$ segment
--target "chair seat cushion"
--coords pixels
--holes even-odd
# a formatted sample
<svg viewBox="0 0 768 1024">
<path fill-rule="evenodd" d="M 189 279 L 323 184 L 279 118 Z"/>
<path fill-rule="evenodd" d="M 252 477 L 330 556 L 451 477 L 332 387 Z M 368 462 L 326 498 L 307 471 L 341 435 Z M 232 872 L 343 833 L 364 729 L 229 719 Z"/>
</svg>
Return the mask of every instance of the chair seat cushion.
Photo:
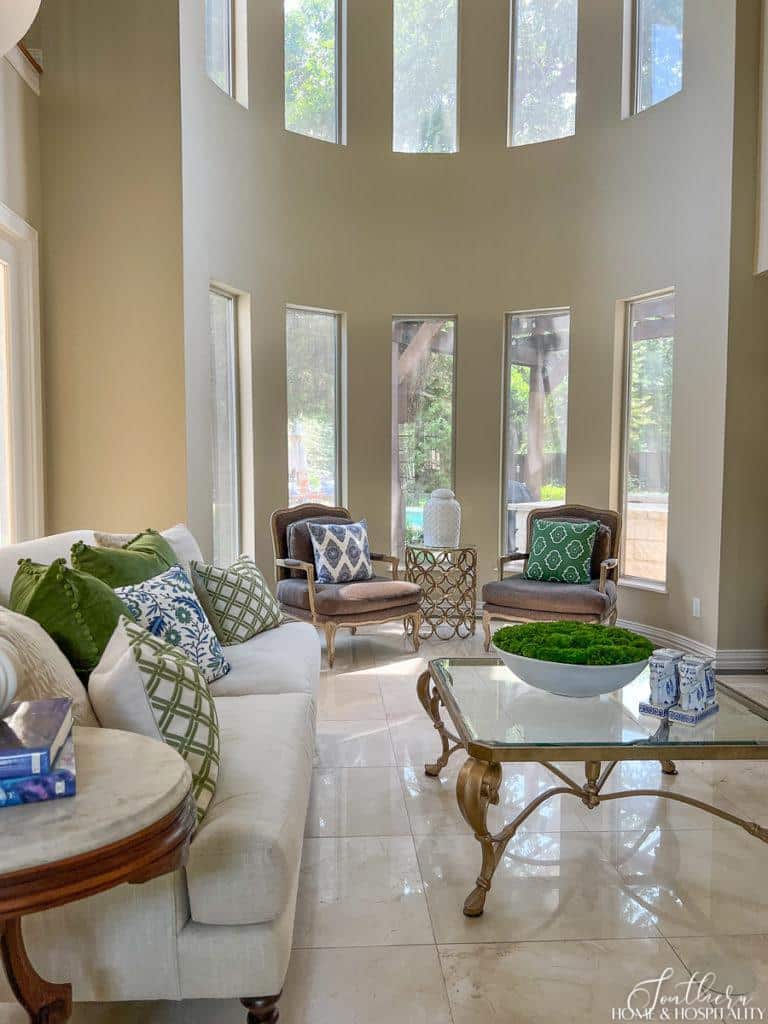
<svg viewBox="0 0 768 1024">
<path fill-rule="evenodd" d="M 527 579 L 517 575 L 506 579 L 485 584 L 481 593 L 484 603 L 506 608 L 552 613 L 555 617 L 558 613 L 602 616 L 608 613 L 616 604 L 616 585 L 609 580 L 606 584 L 606 593 L 600 593 L 598 580 L 594 580 L 585 585 L 548 582 Z"/>
<path fill-rule="evenodd" d="M 371 580 L 349 583 L 316 585 L 316 609 L 319 614 L 333 616 L 383 611 L 415 604 L 420 600 L 421 588 L 416 584 L 384 577 L 375 576 Z M 308 585 L 306 579 L 287 579 L 279 582 L 277 588 L 278 598 L 284 606 L 310 610 Z"/>
<path fill-rule="evenodd" d="M 215 796 L 191 845 L 186 871 L 191 918 L 201 925 L 247 925 L 276 920 L 288 903 L 300 860 L 314 753 L 314 703 L 309 693 L 216 698 L 220 735 L 220 766 Z"/>
</svg>

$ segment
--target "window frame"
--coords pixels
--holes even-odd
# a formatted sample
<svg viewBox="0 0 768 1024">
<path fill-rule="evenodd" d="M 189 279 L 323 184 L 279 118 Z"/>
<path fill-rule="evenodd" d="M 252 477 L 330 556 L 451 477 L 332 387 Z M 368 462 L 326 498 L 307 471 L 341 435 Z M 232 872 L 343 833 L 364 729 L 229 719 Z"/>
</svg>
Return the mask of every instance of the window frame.
<svg viewBox="0 0 768 1024">
<path fill-rule="evenodd" d="M 335 87 L 334 91 L 335 105 L 334 125 L 335 131 L 335 139 L 327 139 L 316 136 L 288 127 L 285 81 L 285 8 L 283 0 L 283 44 L 282 49 L 283 71 L 283 128 L 287 133 L 330 145 L 347 145 L 347 0 L 334 0 L 335 22 Z M 287 303 L 287 307 L 314 311 L 314 308 Z M 317 312 L 326 312 L 324 309 Z"/>
<path fill-rule="evenodd" d="M 247 48 L 247 0 L 227 0 L 228 20 L 228 87 L 221 86 L 211 75 L 206 66 L 206 76 L 220 92 L 239 103 L 243 107 L 248 108 L 248 71 Z M 207 50 L 207 34 L 204 8 L 203 14 L 204 20 L 204 54 Z"/>
<path fill-rule="evenodd" d="M 15 278 L 12 301 L 8 308 L 11 327 L 6 344 L 5 399 L 7 403 L 7 449 L 9 488 L 7 511 L 11 544 L 41 536 L 44 532 L 43 415 L 40 325 L 39 245 L 38 232 L 8 207 L 0 201 L 0 240 L 8 246 L 15 259 L 11 270 Z"/>
<path fill-rule="evenodd" d="M 241 328 L 243 312 L 241 306 L 242 294 L 215 282 L 209 282 L 209 302 L 211 294 L 222 297 L 231 302 L 231 337 L 228 341 L 232 348 L 231 355 L 232 374 L 231 391 L 234 406 L 232 413 L 235 435 L 235 481 L 233 506 L 235 523 L 236 548 L 242 549 L 244 541 L 243 447 L 243 397 L 241 393 Z M 212 417 L 211 426 L 211 461 L 212 485 L 215 478 L 215 423 Z M 212 486 L 211 502 L 213 555 L 216 560 L 216 544 L 214 508 L 214 495 Z M 216 393 L 212 385 L 212 404 L 216 403 Z M 213 350 L 211 346 L 209 357 L 213 371 Z M 234 557 L 240 552 L 236 550 Z"/>
<path fill-rule="evenodd" d="M 677 297 L 677 286 L 671 286 L 659 290 L 634 296 L 623 301 L 624 310 L 623 317 L 621 420 L 618 496 L 623 526 L 619 553 L 618 582 L 619 586 L 664 594 L 668 594 L 669 570 L 669 525 L 671 520 L 672 434 L 670 430 L 670 487 L 667 498 L 667 539 L 664 580 L 660 581 L 625 574 L 625 565 L 628 517 L 627 512 L 628 491 L 627 485 L 630 427 L 632 408 L 631 393 L 632 371 L 632 342 L 631 338 L 632 310 L 636 303 L 671 296 Z M 675 385 L 673 350 L 672 406 L 670 412 L 670 420 L 673 414 Z M 677 340 L 675 331 L 673 346 Z"/>
<path fill-rule="evenodd" d="M 578 116 L 578 55 L 580 0 L 577 5 L 576 50 L 576 73 L 577 99 L 574 111 L 574 129 L 569 134 L 543 140 L 518 143 L 514 141 L 514 100 L 515 60 L 517 17 L 516 17 L 519 0 L 509 0 L 508 66 L 507 85 L 507 121 L 506 142 L 507 148 L 516 149 L 524 146 L 539 145 L 549 142 L 559 142 L 575 137 L 577 129 L 576 120 Z"/>
<path fill-rule="evenodd" d="M 507 376 L 508 365 L 509 321 L 515 317 L 533 317 L 547 315 L 569 315 L 568 373 L 570 382 L 571 361 L 570 331 L 573 321 L 573 310 L 571 306 L 540 307 L 531 309 L 508 310 L 503 315 L 502 360 L 501 433 L 499 478 L 500 484 L 499 532 L 500 551 L 504 554 L 510 554 L 507 549 L 507 514 L 506 473 L 509 450 L 507 432 L 509 403 L 509 386 Z M 566 493 L 563 504 L 567 503 L 568 489 L 568 449 L 566 445 L 565 480 Z M 568 407 L 570 414 L 570 387 Z"/>
<path fill-rule="evenodd" d="M 398 425 L 397 411 L 398 386 L 395 378 L 396 368 L 394 340 L 394 324 L 399 321 L 407 322 L 436 320 L 453 323 L 452 381 L 451 396 L 451 463 L 450 486 L 455 493 L 456 487 L 457 416 L 459 319 L 458 314 L 398 314 L 391 317 L 390 336 L 390 365 L 391 369 L 390 390 L 391 399 L 390 422 L 391 465 L 390 482 L 390 546 L 393 554 L 398 554 L 398 544 L 395 535 L 395 518 L 394 514 L 395 482 L 399 486 L 399 474 L 395 473 L 395 458 L 399 469 L 399 442 L 399 435 L 395 438 Z M 404 539 L 403 548 L 407 545 Z"/>
<path fill-rule="evenodd" d="M 663 99 L 642 108 L 640 104 L 640 34 L 639 25 L 641 0 L 625 0 L 625 59 L 628 59 L 628 67 L 624 77 L 626 93 L 625 108 L 625 116 L 633 117 L 653 108 L 679 94 L 684 89 L 685 61 L 684 57 L 685 37 L 685 15 L 683 6 L 683 29 L 681 41 L 681 79 L 680 88 Z M 638 301 L 634 299 L 627 301 Z"/>
<path fill-rule="evenodd" d="M 345 506 L 348 488 L 347 483 L 347 451 L 346 446 L 347 430 L 346 407 L 347 376 L 346 363 L 346 313 L 338 310 L 286 302 L 284 309 L 284 350 L 286 354 L 285 386 L 286 390 L 286 413 L 288 405 L 288 312 L 297 311 L 333 317 L 335 324 L 334 352 L 335 364 L 335 390 L 334 419 L 336 436 L 334 474 L 336 485 L 334 498 L 331 505 Z M 296 507 L 290 505 L 290 459 L 287 458 L 288 472 L 286 480 L 289 507 Z M 286 439 L 290 424 L 286 415 Z"/>
</svg>

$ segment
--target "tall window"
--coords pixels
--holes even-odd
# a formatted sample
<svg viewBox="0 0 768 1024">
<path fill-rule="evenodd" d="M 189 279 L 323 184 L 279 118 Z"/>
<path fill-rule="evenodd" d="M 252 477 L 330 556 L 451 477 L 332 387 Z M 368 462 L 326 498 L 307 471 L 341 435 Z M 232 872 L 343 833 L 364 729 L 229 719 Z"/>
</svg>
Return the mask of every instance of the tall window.
<svg viewBox="0 0 768 1024">
<path fill-rule="evenodd" d="M 11 544 L 11 506 L 10 497 L 11 485 L 10 462 L 10 409 L 7 360 L 9 347 L 10 325 L 10 279 L 9 266 L 0 258 L 0 545 Z"/>
<path fill-rule="evenodd" d="M 568 308 L 508 314 L 506 321 L 504 388 L 503 489 L 504 500 L 503 517 L 506 551 L 525 550 L 528 513 L 534 506 L 563 504 L 566 494 L 566 470 L 570 315 Z"/>
<path fill-rule="evenodd" d="M 214 557 L 216 564 L 226 567 L 232 563 L 240 552 L 240 501 L 239 468 L 240 463 L 238 390 L 237 299 L 234 295 L 212 288 L 209 293 L 211 355 L 210 361 L 213 405 L 212 426 L 213 531 Z"/>
<path fill-rule="evenodd" d="M 247 0 L 204 0 L 205 24 L 205 51 L 206 71 L 211 80 L 228 95 L 236 99 L 244 106 L 248 106 L 247 85 Z"/>
<path fill-rule="evenodd" d="M 343 28 L 342 23 L 343 0 L 284 0 L 285 127 L 290 131 L 333 143 L 343 142 L 342 91 L 343 66 L 342 53 Z"/>
<path fill-rule="evenodd" d="M 455 391 L 455 350 L 456 322 L 454 318 L 432 317 L 428 318 L 395 318 L 393 322 L 393 365 L 392 504 L 393 550 L 401 553 L 406 542 L 419 543 L 423 538 L 423 507 L 433 489 L 453 486 L 454 467 L 453 450 Z"/>
<path fill-rule="evenodd" d="M 682 90 L 683 66 L 683 16 L 684 0 L 633 0 L 634 100 L 634 112 L 640 112 Z"/>
<path fill-rule="evenodd" d="M 288 307 L 286 315 L 288 448 L 289 460 L 289 504 L 293 506 L 309 501 L 332 505 L 342 501 L 341 470 L 341 400 L 342 318 L 340 314 L 294 307 Z"/>
<path fill-rule="evenodd" d="M 577 52 L 578 0 L 511 0 L 510 90 L 508 141 L 513 146 L 542 142 L 574 135 L 577 92 Z"/>
<path fill-rule="evenodd" d="M 666 581 L 670 467 L 670 451 L 673 384 L 673 358 L 675 323 L 675 294 L 671 292 L 627 303 L 625 414 L 622 475 L 623 485 L 624 535 L 622 560 L 622 576 L 662 585 Z"/>
<path fill-rule="evenodd" d="M 459 0 L 394 0 L 394 79 L 393 147 L 396 152 L 417 153 L 451 153 L 457 151 L 458 27 Z"/>
</svg>

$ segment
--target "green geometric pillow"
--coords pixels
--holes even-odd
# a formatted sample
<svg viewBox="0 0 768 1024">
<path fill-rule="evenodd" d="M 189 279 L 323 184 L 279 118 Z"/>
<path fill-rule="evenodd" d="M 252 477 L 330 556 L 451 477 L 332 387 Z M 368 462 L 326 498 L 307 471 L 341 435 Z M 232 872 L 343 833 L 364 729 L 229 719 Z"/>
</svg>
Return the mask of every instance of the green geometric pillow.
<svg viewBox="0 0 768 1024">
<path fill-rule="evenodd" d="M 34 563 L 29 559 L 21 560 L 12 584 L 9 608 L 37 621 L 55 642 L 84 681 L 98 662 L 121 616 L 127 612 L 123 603 L 108 585 L 91 575 L 68 567 L 62 557 L 49 565 Z"/>
<path fill-rule="evenodd" d="M 260 633 L 278 626 L 282 620 L 282 613 L 262 574 L 250 557 L 242 555 L 226 570 L 213 565 L 192 561 L 191 568 L 198 595 L 218 638 L 225 646 L 242 643 Z"/>
<path fill-rule="evenodd" d="M 133 537 L 125 546 L 117 548 L 86 545 L 82 540 L 74 544 L 71 550 L 71 562 L 73 567 L 96 577 L 113 588 L 138 584 L 162 573 L 178 563 L 172 548 L 160 534 L 153 530 L 147 530 Z"/>
<path fill-rule="evenodd" d="M 121 617 L 115 632 L 91 678 L 89 692 L 95 712 L 102 726 L 141 734 L 163 741 L 174 748 L 188 762 L 192 775 L 192 791 L 196 802 L 198 825 L 202 819 L 214 795 L 220 766 L 220 735 L 215 703 L 200 669 L 178 648 L 160 639 L 125 617 Z"/>
<path fill-rule="evenodd" d="M 591 583 L 591 564 L 594 545 L 599 526 L 598 522 L 578 523 L 538 518 L 534 523 L 531 549 L 524 574 L 524 579 L 585 585 Z"/>
</svg>

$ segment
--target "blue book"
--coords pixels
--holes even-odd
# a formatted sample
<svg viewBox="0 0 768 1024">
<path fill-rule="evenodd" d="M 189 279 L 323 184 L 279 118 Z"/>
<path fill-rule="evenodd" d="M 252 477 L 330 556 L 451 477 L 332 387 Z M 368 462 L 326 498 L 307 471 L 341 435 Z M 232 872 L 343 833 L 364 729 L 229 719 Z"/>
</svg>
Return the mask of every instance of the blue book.
<svg viewBox="0 0 768 1024">
<path fill-rule="evenodd" d="M 29 775 L 17 778 L 0 780 L 0 808 L 60 799 L 74 796 L 76 792 L 76 771 L 74 741 L 71 732 L 55 761 L 51 771 L 44 775 Z"/>
<path fill-rule="evenodd" d="M 66 697 L 46 700 L 18 702 L 10 705 L 4 718 L 0 719 L 0 779 L 48 773 L 72 728 L 72 701 Z"/>
</svg>

